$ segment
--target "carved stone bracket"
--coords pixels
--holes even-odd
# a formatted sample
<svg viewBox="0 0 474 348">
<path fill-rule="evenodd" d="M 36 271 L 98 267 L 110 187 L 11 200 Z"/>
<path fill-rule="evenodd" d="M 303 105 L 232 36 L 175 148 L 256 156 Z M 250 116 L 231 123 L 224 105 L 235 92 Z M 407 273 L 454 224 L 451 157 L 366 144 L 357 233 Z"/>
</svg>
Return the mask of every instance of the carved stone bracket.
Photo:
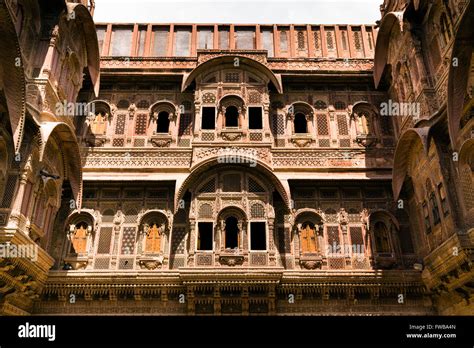
<svg viewBox="0 0 474 348">
<path fill-rule="evenodd" d="M 377 137 L 371 135 L 367 135 L 361 134 L 356 137 L 356 141 L 360 146 L 365 147 L 370 147 L 375 145 L 378 141 Z"/>
<path fill-rule="evenodd" d="M 220 264 L 230 266 L 242 265 L 244 261 L 244 257 L 243 255 L 233 254 L 221 254 L 219 258 L 219 260 Z"/>
<path fill-rule="evenodd" d="M 143 256 L 139 258 L 138 263 L 142 269 L 154 270 L 162 267 L 164 259 L 164 255 L 159 255 L 157 256 Z"/>
<path fill-rule="evenodd" d="M 322 256 L 318 254 L 314 254 L 316 255 L 302 255 L 300 259 L 300 265 L 304 268 L 309 270 L 320 269 L 322 268 Z"/>
<path fill-rule="evenodd" d="M 302 137 L 294 136 L 291 138 L 291 142 L 297 146 L 300 147 L 309 147 L 311 144 L 312 143 L 316 141 L 313 138 L 309 137 Z"/>
<path fill-rule="evenodd" d="M 222 131 L 220 134 L 221 138 L 224 140 L 231 141 L 235 141 L 240 140 L 243 136 L 243 132 L 241 131 Z"/>
<path fill-rule="evenodd" d="M 152 136 L 150 139 L 151 143 L 156 147 L 170 147 L 172 140 L 171 136 Z"/>
</svg>

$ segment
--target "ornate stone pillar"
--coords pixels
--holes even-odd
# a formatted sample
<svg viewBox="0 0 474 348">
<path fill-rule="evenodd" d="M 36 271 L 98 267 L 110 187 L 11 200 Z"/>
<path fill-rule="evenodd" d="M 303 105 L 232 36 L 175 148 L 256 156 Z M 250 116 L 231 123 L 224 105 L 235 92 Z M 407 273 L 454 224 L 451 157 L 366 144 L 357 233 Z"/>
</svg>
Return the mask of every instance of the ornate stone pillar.
<svg viewBox="0 0 474 348">
<path fill-rule="evenodd" d="M 308 134 L 312 135 L 313 136 L 315 134 L 314 129 L 313 120 L 314 118 L 312 113 L 309 114 L 304 116 L 307 122 L 307 126 Z"/>
<path fill-rule="evenodd" d="M 295 134 L 294 121 L 295 116 L 294 113 L 288 113 L 287 116 L 287 123 L 289 123 L 289 126 L 285 128 L 288 129 L 290 133 L 286 135 L 290 137 L 294 135 Z"/>
<path fill-rule="evenodd" d="M 269 246 L 268 244 L 269 256 L 269 265 L 272 266 L 276 266 L 276 254 L 274 238 L 274 232 L 275 228 L 274 223 L 274 218 L 268 218 L 268 238 Z"/>
<path fill-rule="evenodd" d="M 10 222 L 13 222 L 13 228 L 17 228 L 21 225 L 20 221 L 21 207 L 23 201 L 25 189 L 27 181 L 28 176 L 28 172 L 29 171 L 25 170 L 20 173 L 20 177 L 17 192 L 13 202 L 10 219 Z M 29 236 L 29 232 L 26 230 L 22 231 Z M 38 195 L 36 193 L 35 197 Z"/>
<path fill-rule="evenodd" d="M 50 76 L 54 57 L 56 44 L 58 40 L 59 36 L 59 26 L 55 25 L 52 30 L 51 33 L 51 37 L 46 55 L 45 59 L 44 60 L 42 72 L 42 73 L 46 79 Z"/>
<path fill-rule="evenodd" d="M 193 126 L 194 130 L 193 132 L 193 136 L 196 137 L 199 135 L 201 127 L 202 119 L 201 111 L 201 107 L 200 92 L 196 90 L 195 94 L 194 103 L 194 115 Z"/>
<path fill-rule="evenodd" d="M 169 124 L 169 132 L 171 136 L 171 142 L 177 145 L 178 131 L 178 125 L 179 119 L 181 116 L 181 112 L 180 114 L 177 110 L 175 113 L 170 113 L 168 117 L 170 123 Z"/>
<path fill-rule="evenodd" d="M 189 226 L 189 234 L 190 232 L 189 241 L 190 241 L 188 259 L 188 267 L 193 267 L 194 265 L 195 254 L 196 228 L 196 223 L 195 219 L 190 219 Z"/>
</svg>

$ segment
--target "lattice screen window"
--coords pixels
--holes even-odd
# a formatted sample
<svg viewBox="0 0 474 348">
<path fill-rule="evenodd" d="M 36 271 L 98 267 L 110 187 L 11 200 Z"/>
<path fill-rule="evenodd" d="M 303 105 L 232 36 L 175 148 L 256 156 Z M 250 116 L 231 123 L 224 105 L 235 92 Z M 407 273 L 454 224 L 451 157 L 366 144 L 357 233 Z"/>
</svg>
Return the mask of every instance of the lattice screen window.
<svg viewBox="0 0 474 348">
<path fill-rule="evenodd" d="M 1 207 L 4 208 L 9 208 L 11 204 L 13 196 L 14 196 L 15 189 L 18 176 L 16 175 L 9 175 L 7 180 L 6 182 L 6 186 L 3 197 Z"/>
<path fill-rule="evenodd" d="M 99 234 L 99 239 L 97 249 L 97 254 L 110 254 L 111 249 L 112 233 L 113 230 L 112 227 L 101 227 Z"/>
<path fill-rule="evenodd" d="M 338 114 L 340 115 L 337 115 L 338 133 L 340 135 L 348 135 L 349 133 L 348 128 L 348 124 L 346 116 L 344 115 Z"/>
<path fill-rule="evenodd" d="M 198 215 L 200 219 L 201 218 L 212 218 L 213 213 L 213 209 L 211 204 L 205 203 L 200 206 Z"/>
<path fill-rule="evenodd" d="M 321 38 L 320 31 L 319 29 L 315 29 L 313 32 L 313 42 L 315 50 L 315 52 L 316 50 L 319 54 L 321 50 Z"/>
<path fill-rule="evenodd" d="M 333 254 L 342 254 L 342 250 L 340 242 L 339 227 L 337 226 L 327 226 L 326 230 L 327 234 L 327 237 L 328 251 Z"/>
<path fill-rule="evenodd" d="M 212 193 L 216 191 L 215 180 L 214 178 L 207 182 L 199 189 L 199 193 Z"/>
<path fill-rule="evenodd" d="M 259 193 L 266 192 L 264 188 L 252 178 L 249 178 L 248 181 L 248 188 L 249 192 L 255 193 Z"/>
<path fill-rule="evenodd" d="M 179 136 L 188 135 L 192 134 L 191 133 L 191 125 L 192 121 L 191 120 L 191 116 L 189 113 L 185 113 L 180 115 L 179 130 Z"/>
<path fill-rule="evenodd" d="M 354 46 L 357 51 L 361 51 L 363 46 L 362 45 L 362 37 L 360 28 L 353 28 L 354 44 Z"/>
<path fill-rule="evenodd" d="M 226 192 L 240 192 L 241 190 L 241 178 L 240 174 L 227 174 L 223 176 L 223 191 Z"/>
<path fill-rule="evenodd" d="M 136 147 L 144 147 L 145 145 L 145 138 L 135 138 L 133 142 L 133 146 Z"/>
<path fill-rule="evenodd" d="M 125 131 L 126 114 L 122 114 L 117 116 L 115 132 L 116 135 L 123 135 Z"/>
<path fill-rule="evenodd" d="M 474 208 L 474 187 L 472 184 L 473 172 L 468 164 L 462 164 L 460 172 L 461 185 L 465 206 L 467 211 L 468 211 Z"/>
<path fill-rule="evenodd" d="M 339 139 L 339 146 L 342 147 L 350 147 L 349 130 L 348 124 L 347 115 L 343 114 L 339 114 L 338 116 L 337 114 L 337 120 Z"/>
<path fill-rule="evenodd" d="M 297 39 L 298 49 L 300 50 L 304 50 L 306 46 L 305 41 L 305 36 L 303 31 L 297 31 Z"/>
<path fill-rule="evenodd" d="M 334 29 L 332 28 L 325 28 L 326 32 L 326 39 L 327 47 L 328 51 L 334 51 L 336 48 L 335 40 Z"/>
<path fill-rule="evenodd" d="M 295 35 L 295 41 L 297 45 L 297 55 L 302 56 L 307 56 L 308 49 L 307 44 L 307 33 L 305 28 L 296 28 Z"/>
<path fill-rule="evenodd" d="M 122 138 L 115 138 L 114 140 L 113 138 L 112 145 L 114 147 L 123 147 L 124 145 L 124 139 Z"/>
<path fill-rule="evenodd" d="M 363 237 L 362 227 L 358 226 L 352 226 L 348 229 L 350 230 L 351 246 L 351 252 L 354 254 L 364 254 L 365 252 L 365 245 Z"/>
<path fill-rule="evenodd" d="M 236 83 L 240 82 L 240 73 L 238 72 L 227 72 L 226 74 L 225 72 L 225 77 L 224 81 L 228 83 Z"/>
<path fill-rule="evenodd" d="M 328 116 L 325 114 L 317 114 L 316 117 L 317 129 L 319 141 L 319 146 L 322 147 L 329 147 L 330 145 L 329 134 L 330 136 L 329 129 L 329 123 Z"/>
<path fill-rule="evenodd" d="M 184 254 L 185 250 L 185 241 L 186 229 L 183 227 L 175 227 L 174 229 L 173 227 L 172 238 L 172 253 L 179 254 Z"/>
<path fill-rule="evenodd" d="M 124 255 L 133 255 L 135 250 L 136 232 L 136 227 L 124 227 L 123 230 L 122 234 L 121 249 L 121 254 Z"/>
<path fill-rule="evenodd" d="M 147 118 L 147 114 L 138 114 L 136 118 L 135 125 L 135 134 L 138 135 L 146 135 L 148 116 Z"/>
<path fill-rule="evenodd" d="M 284 115 L 280 114 L 278 114 L 272 118 L 272 123 L 273 133 L 276 135 L 284 135 L 285 133 L 285 128 Z"/>
<path fill-rule="evenodd" d="M 254 218 L 265 218 L 265 209 L 263 205 L 258 203 L 256 203 L 251 206 L 251 217 Z"/>
</svg>

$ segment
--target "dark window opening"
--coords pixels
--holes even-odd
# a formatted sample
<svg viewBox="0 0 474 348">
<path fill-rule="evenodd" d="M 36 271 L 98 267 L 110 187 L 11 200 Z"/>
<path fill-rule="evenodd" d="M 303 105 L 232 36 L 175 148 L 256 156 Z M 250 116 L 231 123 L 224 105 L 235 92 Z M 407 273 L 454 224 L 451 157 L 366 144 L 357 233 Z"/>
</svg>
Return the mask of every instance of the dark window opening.
<svg viewBox="0 0 474 348">
<path fill-rule="evenodd" d="M 294 122 L 295 133 L 307 133 L 307 123 L 305 115 L 301 113 L 298 113 L 295 115 Z"/>
<path fill-rule="evenodd" d="M 239 114 L 237 108 L 234 106 L 230 106 L 226 108 L 225 117 L 225 127 L 238 127 L 238 122 Z"/>
<path fill-rule="evenodd" d="M 169 119 L 169 115 L 167 112 L 163 111 L 159 113 L 157 121 L 157 133 L 168 133 L 169 131 L 169 123 L 170 123 Z"/>
<path fill-rule="evenodd" d="M 431 193 L 430 198 L 430 203 L 432 210 L 433 220 L 435 225 L 436 225 L 441 222 L 439 212 L 438 203 L 434 193 Z"/>
<path fill-rule="evenodd" d="M 265 222 L 251 222 L 250 230 L 251 242 L 251 250 L 266 250 L 266 227 Z"/>
<path fill-rule="evenodd" d="M 200 250 L 213 250 L 213 237 L 212 239 L 213 223 L 211 222 L 199 222 L 198 225 L 198 244 L 197 249 Z"/>
<path fill-rule="evenodd" d="M 215 129 L 215 108 L 213 107 L 203 107 L 202 112 L 202 129 L 206 129 L 208 130 Z"/>
<path fill-rule="evenodd" d="M 262 121 L 262 108 L 260 107 L 250 107 L 249 110 L 249 129 L 261 129 L 263 128 Z"/>
<path fill-rule="evenodd" d="M 230 216 L 232 217 L 228 217 L 225 221 L 226 224 L 225 229 L 225 249 L 229 248 L 231 249 L 238 248 L 238 232 L 239 234 L 238 226 L 238 222 L 237 218 Z"/>
</svg>

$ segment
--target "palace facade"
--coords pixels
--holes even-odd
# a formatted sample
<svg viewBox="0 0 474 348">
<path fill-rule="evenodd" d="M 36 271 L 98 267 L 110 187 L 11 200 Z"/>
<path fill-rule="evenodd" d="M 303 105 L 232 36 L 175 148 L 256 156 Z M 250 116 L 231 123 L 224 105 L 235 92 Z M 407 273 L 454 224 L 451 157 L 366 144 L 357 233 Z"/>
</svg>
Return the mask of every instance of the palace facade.
<svg viewBox="0 0 474 348">
<path fill-rule="evenodd" d="M 381 6 L 381 21 L 375 25 L 141 24 L 93 23 L 94 1 L 66 1 L 0 0 L 0 253 L 0 313 L 7 315 L 422 315 L 474 314 L 474 227 L 472 86 L 474 81 L 472 49 L 473 5 L 471 1 L 432 1 L 386 0 Z M 35 246 L 35 257 L 11 257 L 12 245 Z"/>
</svg>

